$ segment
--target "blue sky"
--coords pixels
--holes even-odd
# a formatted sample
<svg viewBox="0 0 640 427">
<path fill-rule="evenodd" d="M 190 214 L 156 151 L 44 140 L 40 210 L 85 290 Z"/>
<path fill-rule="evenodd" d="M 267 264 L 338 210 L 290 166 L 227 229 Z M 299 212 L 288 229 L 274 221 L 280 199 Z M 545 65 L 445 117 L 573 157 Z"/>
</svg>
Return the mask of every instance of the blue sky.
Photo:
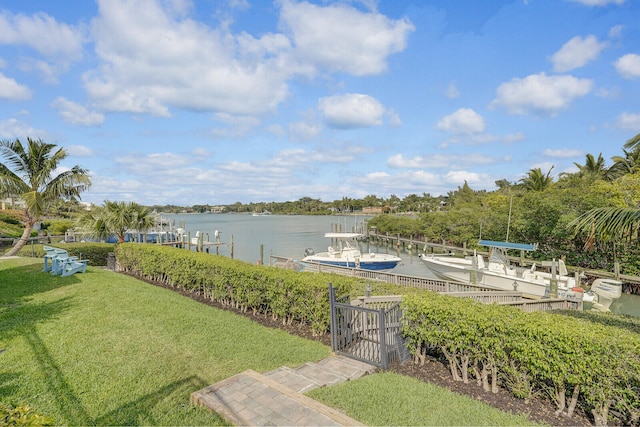
<svg viewBox="0 0 640 427">
<path fill-rule="evenodd" d="M 445 194 L 467 182 L 474 189 L 495 190 L 495 180 L 519 181 L 531 167 L 558 173 L 575 171 L 574 161 L 582 165 L 588 152 L 608 159 L 621 154 L 624 142 L 640 132 L 640 2 L 635 0 L 471 0 L 375 1 L 125 0 L 73 1 L 26 0 L 0 3 L 0 139 L 39 138 L 66 148 L 70 154 L 63 167 L 78 165 L 91 170 L 93 185 L 82 201 L 131 200 L 144 204 L 222 204 L 296 200 L 304 196 L 330 201 L 346 197 Z"/>
</svg>

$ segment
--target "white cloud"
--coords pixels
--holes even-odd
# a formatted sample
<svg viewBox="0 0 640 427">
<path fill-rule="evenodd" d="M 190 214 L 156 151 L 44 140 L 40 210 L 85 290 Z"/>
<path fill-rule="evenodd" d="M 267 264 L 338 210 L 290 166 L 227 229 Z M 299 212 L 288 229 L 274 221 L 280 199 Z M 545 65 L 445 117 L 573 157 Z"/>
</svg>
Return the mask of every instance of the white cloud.
<svg viewBox="0 0 640 427">
<path fill-rule="evenodd" d="M 306 121 L 302 121 L 289 124 L 288 129 L 288 134 L 289 138 L 293 141 L 299 142 L 303 142 L 311 139 L 318 135 L 322 131 L 322 127 L 320 124 Z"/>
<path fill-rule="evenodd" d="M 243 33 L 239 38 L 221 29 L 210 28 L 201 23 L 162 8 L 154 0 L 139 0 L 127 2 L 120 0 L 101 0 L 99 4 L 100 15 L 93 21 L 92 27 L 98 58 L 103 61 L 102 65 L 85 76 L 85 86 L 92 100 L 106 110 L 167 116 L 171 115 L 170 108 L 228 113 L 235 115 L 261 115 L 273 110 L 288 95 L 286 80 L 292 74 L 285 66 L 288 43 L 282 36 L 267 34 L 257 39 Z"/>
<path fill-rule="evenodd" d="M 485 128 L 484 118 L 473 110 L 466 108 L 462 108 L 449 115 L 441 119 L 436 125 L 437 129 L 449 132 L 458 135 L 467 135 L 484 132 Z"/>
<path fill-rule="evenodd" d="M 542 154 L 549 157 L 560 158 L 570 158 L 582 156 L 584 154 L 583 150 L 579 149 L 545 149 Z"/>
<path fill-rule="evenodd" d="M 389 125 L 390 126 L 396 128 L 394 127 L 399 127 L 402 125 L 402 121 L 399 115 L 392 109 L 387 109 L 385 113 L 387 117 L 387 121 Z"/>
<path fill-rule="evenodd" d="M 416 156 L 412 158 L 407 158 L 401 154 L 397 154 L 390 157 L 387 161 L 388 167 L 397 168 L 421 169 L 425 168 L 438 169 L 460 168 L 463 165 L 485 165 L 495 163 L 504 159 L 490 157 L 484 154 L 474 153 L 462 154 L 464 155 L 454 154 L 445 155 L 441 154 L 431 154 L 427 156 Z"/>
<path fill-rule="evenodd" d="M 586 6 L 605 6 L 609 4 L 615 4 L 619 5 L 623 4 L 626 0 L 566 0 L 572 2 L 580 3 Z"/>
<path fill-rule="evenodd" d="M 615 64 L 616 69 L 619 74 L 626 78 L 635 78 L 640 77 L 640 54 L 626 54 L 618 59 Z"/>
<path fill-rule="evenodd" d="M 57 21 L 52 17 L 44 13 L 39 13 L 32 16 L 27 16 L 20 14 L 15 15 L 4 12 L 0 14 L 0 44 L 15 45 L 25 45 L 30 47 L 45 56 L 58 59 L 63 58 L 67 60 L 76 60 L 81 57 L 83 40 L 84 36 L 79 29 Z"/>
<path fill-rule="evenodd" d="M 299 3 L 285 1 L 280 4 L 280 26 L 286 33 L 265 33 L 257 37 L 247 33 L 232 34 L 229 25 L 222 24 L 216 28 L 191 18 L 188 7 L 167 7 L 165 2 L 154 0 L 99 0 L 99 14 L 91 23 L 97 57 L 102 64 L 84 75 L 86 89 L 91 101 L 102 110 L 170 117 L 173 109 L 179 109 L 259 116 L 273 112 L 289 95 L 288 80 L 300 75 L 313 76 L 318 70 L 347 72 L 358 75 L 379 73 L 385 69 L 387 56 L 405 49 L 408 34 L 414 27 L 404 20 L 395 21 L 375 12 L 366 13 L 345 5 L 316 6 L 305 2 Z"/>
<path fill-rule="evenodd" d="M 20 84 L 13 79 L 5 76 L 4 74 L 0 73 L 0 99 L 4 99 L 13 101 L 18 100 L 22 100 L 31 98 L 31 92 L 28 87 Z"/>
<path fill-rule="evenodd" d="M 460 93 L 454 82 L 451 82 L 448 86 L 445 92 L 445 96 L 450 99 L 460 98 Z"/>
<path fill-rule="evenodd" d="M 81 145 L 70 145 L 72 146 L 65 147 L 66 152 L 71 156 L 82 157 L 90 157 L 94 155 L 94 151 L 89 148 L 85 146 Z"/>
<path fill-rule="evenodd" d="M 0 139 L 8 139 L 13 140 L 17 138 L 22 140 L 28 137 L 35 138 L 33 139 L 41 138 L 46 141 L 48 138 L 47 132 L 32 127 L 24 122 L 14 118 L 11 118 L 0 121 Z"/>
<path fill-rule="evenodd" d="M 71 101 L 63 97 L 58 97 L 51 103 L 51 107 L 58 110 L 58 114 L 65 122 L 87 126 L 94 126 L 102 124 L 104 121 L 104 116 L 103 114 L 87 110 L 84 106 Z"/>
<path fill-rule="evenodd" d="M 623 112 L 625 113 L 620 114 L 617 121 L 617 127 L 626 130 L 636 131 L 640 131 L 640 113 L 636 114 L 629 113 Z"/>
<path fill-rule="evenodd" d="M 295 55 L 302 63 L 311 64 L 330 71 L 341 71 L 356 75 L 367 75 L 378 74 L 387 68 L 387 57 L 391 54 L 405 50 L 408 36 L 414 29 L 413 24 L 406 20 L 392 20 L 377 12 L 365 13 L 345 4 L 338 3 L 327 6 L 319 6 L 304 1 L 299 3 L 288 0 L 283 0 L 281 10 L 280 27 L 291 36 L 295 46 Z"/>
<path fill-rule="evenodd" d="M 323 116 L 325 122 L 329 127 L 345 129 L 365 127 L 378 126 L 382 124 L 382 118 L 385 113 L 385 109 L 379 101 L 372 97 L 364 94 L 347 94 L 321 98 L 318 103 L 318 108 Z"/>
<path fill-rule="evenodd" d="M 29 56 L 26 50 L 18 62 L 20 69 L 26 72 L 35 70 L 41 74 L 46 82 L 56 82 L 59 74 L 67 70 L 72 62 L 82 59 L 82 50 L 85 39 L 85 27 L 76 27 L 58 22 L 52 17 L 44 13 L 40 13 L 30 16 L 0 12 L 0 45 L 21 46 L 27 46 L 47 59 L 43 60 Z"/>
<path fill-rule="evenodd" d="M 579 68 L 596 59 L 602 50 L 606 48 L 608 44 L 605 42 L 599 42 L 595 36 L 591 35 L 584 38 L 578 36 L 574 37 L 562 46 L 552 57 L 552 61 L 554 65 L 554 70 L 558 72 L 564 72 Z"/>
<path fill-rule="evenodd" d="M 571 102 L 588 94 L 592 90 L 593 81 L 589 79 L 581 79 L 568 75 L 548 76 L 544 73 L 528 75 L 525 79 L 514 78 L 509 83 L 504 83 L 497 88 L 497 97 L 491 102 L 492 107 L 498 106 L 506 109 L 509 114 L 527 114 L 532 113 L 552 116 L 563 110 L 567 109 Z"/>
</svg>

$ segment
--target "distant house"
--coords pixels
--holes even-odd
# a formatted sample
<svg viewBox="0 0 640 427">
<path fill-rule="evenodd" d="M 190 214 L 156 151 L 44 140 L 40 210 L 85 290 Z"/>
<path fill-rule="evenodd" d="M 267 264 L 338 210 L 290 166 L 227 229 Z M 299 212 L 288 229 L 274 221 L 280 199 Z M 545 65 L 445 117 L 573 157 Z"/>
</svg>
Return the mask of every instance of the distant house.
<svg viewBox="0 0 640 427">
<path fill-rule="evenodd" d="M 372 215 L 381 214 L 384 212 L 384 208 L 382 207 L 364 207 L 362 211 L 364 214 L 368 214 Z"/>
<path fill-rule="evenodd" d="M 11 209 L 24 209 L 26 208 L 26 204 L 22 199 L 12 198 L 6 198 L 0 200 L 1 208 L 2 210 Z"/>
<path fill-rule="evenodd" d="M 226 211 L 226 207 L 224 206 L 212 206 L 210 210 L 211 213 L 222 213 Z"/>
</svg>

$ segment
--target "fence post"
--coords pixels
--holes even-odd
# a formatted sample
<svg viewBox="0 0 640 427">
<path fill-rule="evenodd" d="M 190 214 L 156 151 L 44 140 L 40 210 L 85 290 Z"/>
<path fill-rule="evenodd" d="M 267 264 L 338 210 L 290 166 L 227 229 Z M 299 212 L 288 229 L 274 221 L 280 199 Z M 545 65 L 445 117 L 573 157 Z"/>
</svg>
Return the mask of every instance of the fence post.
<svg viewBox="0 0 640 427">
<path fill-rule="evenodd" d="M 337 347 L 336 326 L 335 299 L 335 291 L 330 281 L 328 287 L 329 291 L 330 313 L 330 327 L 331 343 L 332 351 L 336 351 L 338 346 Z"/>
<path fill-rule="evenodd" d="M 379 331 L 380 353 L 380 357 L 382 369 L 387 370 L 389 363 L 388 358 L 388 354 L 386 342 L 386 331 L 385 316 L 385 312 L 384 308 L 379 310 Z"/>
</svg>

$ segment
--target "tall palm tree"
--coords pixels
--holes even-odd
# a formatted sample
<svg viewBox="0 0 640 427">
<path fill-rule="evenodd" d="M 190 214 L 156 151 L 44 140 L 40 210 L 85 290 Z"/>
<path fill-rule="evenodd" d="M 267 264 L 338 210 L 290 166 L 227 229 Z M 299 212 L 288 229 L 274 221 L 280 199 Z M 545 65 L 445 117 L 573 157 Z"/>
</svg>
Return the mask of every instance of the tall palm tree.
<svg viewBox="0 0 640 427">
<path fill-rule="evenodd" d="M 0 142 L 0 154 L 4 159 L 4 163 L 0 163 L 0 193 L 5 196 L 19 197 L 25 202 L 24 217 L 25 228 L 21 237 L 6 255 L 14 255 L 27 243 L 35 224 L 39 221 L 50 204 L 62 199 L 67 200 L 80 197 L 80 193 L 88 189 L 92 183 L 87 170 L 77 166 L 65 171 L 59 172 L 60 163 L 68 156 L 63 148 L 56 149 L 56 145 L 45 143 L 41 139 L 35 140 L 27 137 L 26 147 L 20 140 Z"/>
<path fill-rule="evenodd" d="M 550 187 L 553 183 L 553 177 L 550 175 L 554 167 L 553 165 L 546 174 L 543 174 L 540 168 L 535 168 L 528 171 L 527 176 L 519 181 L 526 190 L 533 191 L 542 191 Z"/>
<path fill-rule="evenodd" d="M 610 159 L 615 163 L 609 168 L 609 174 L 613 179 L 618 178 L 627 174 L 634 173 L 640 171 L 640 146 L 636 146 L 635 148 L 629 151 L 623 148 L 624 157 L 620 156 L 614 156 Z"/>
<path fill-rule="evenodd" d="M 99 206 L 89 211 L 84 212 L 77 221 L 77 225 L 81 233 L 84 235 L 104 240 L 113 235 L 117 237 L 119 243 L 124 242 L 126 234 L 131 230 L 143 232 L 148 230 L 154 226 L 154 218 L 151 214 L 148 208 L 134 202 L 112 201 L 104 201 L 104 206 Z"/>
<path fill-rule="evenodd" d="M 607 207 L 593 209 L 585 213 L 567 225 L 577 233 L 588 233 L 588 238 L 585 244 L 586 249 L 592 248 L 596 238 L 600 237 L 601 239 L 622 238 L 637 239 L 640 226 L 640 209 L 634 208 L 624 208 Z M 626 141 L 624 147 L 628 149 L 636 149 L 640 148 L 640 133 Z"/>
</svg>

